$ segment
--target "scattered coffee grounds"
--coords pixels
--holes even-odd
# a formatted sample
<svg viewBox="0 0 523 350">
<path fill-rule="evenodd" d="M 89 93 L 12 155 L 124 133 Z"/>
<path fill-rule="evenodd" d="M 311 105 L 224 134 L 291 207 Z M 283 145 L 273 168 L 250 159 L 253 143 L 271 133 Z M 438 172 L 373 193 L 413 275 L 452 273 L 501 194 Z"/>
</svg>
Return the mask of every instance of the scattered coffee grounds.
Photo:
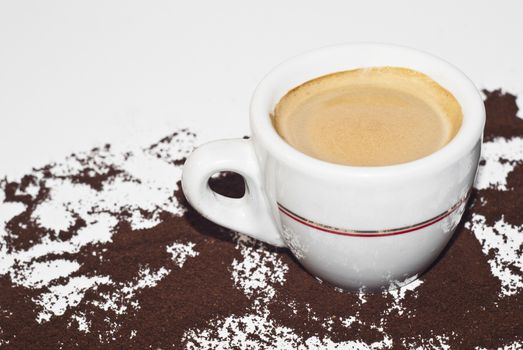
<svg viewBox="0 0 523 350">
<path fill-rule="evenodd" d="M 62 162 L 37 168 L 19 180 L 3 178 L 0 182 L 0 348 L 25 349 L 59 348 L 198 349 L 236 348 L 253 349 L 319 349 L 440 349 L 514 349 L 523 347 L 523 158 L 523 121 L 517 117 L 516 96 L 499 91 L 485 92 L 488 117 L 483 156 L 473 198 L 451 243 L 430 270 L 419 279 L 395 291 L 374 294 L 350 293 L 321 283 L 301 268 L 287 250 L 274 248 L 218 226 L 204 219 L 186 203 L 178 182 L 184 160 L 194 147 L 196 135 L 187 130 L 181 130 L 148 147 L 123 153 L 114 152 L 109 145 L 69 156 Z M 236 174 L 227 173 L 214 176 L 208 183 L 218 192 L 239 198 L 244 192 L 243 179 Z"/>
</svg>

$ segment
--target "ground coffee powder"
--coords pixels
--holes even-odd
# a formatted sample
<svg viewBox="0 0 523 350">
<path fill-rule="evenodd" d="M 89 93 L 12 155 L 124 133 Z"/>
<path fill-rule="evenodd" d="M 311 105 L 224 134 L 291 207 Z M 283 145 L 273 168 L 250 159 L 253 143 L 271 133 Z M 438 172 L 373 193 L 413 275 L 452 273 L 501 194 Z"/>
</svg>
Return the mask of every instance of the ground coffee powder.
<svg viewBox="0 0 523 350">
<path fill-rule="evenodd" d="M 514 348 L 523 347 L 523 166 L 523 120 L 516 117 L 517 109 L 515 96 L 499 91 L 485 92 L 488 115 L 483 156 L 475 192 L 464 218 L 451 243 L 430 270 L 417 281 L 394 292 L 371 294 L 348 293 L 321 283 L 302 269 L 286 249 L 276 249 L 220 227 L 204 219 L 187 204 L 176 182 L 185 156 L 193 149 L 195 134 L 182 129 L 149 147 L 128 152 L 118 152 L 107 146 L 71 156 L 62 162 L 35 169 L 20 180 L 0 179 L 0 347 L 21 349 L 64 348 L 252 348 L 408 349 L 418 347 L 429 349 Z M 233 173 L 212 178 L 209 185 L 218 192 L 239 197 L 244 191 L 243 179 Z"/>
</svg>

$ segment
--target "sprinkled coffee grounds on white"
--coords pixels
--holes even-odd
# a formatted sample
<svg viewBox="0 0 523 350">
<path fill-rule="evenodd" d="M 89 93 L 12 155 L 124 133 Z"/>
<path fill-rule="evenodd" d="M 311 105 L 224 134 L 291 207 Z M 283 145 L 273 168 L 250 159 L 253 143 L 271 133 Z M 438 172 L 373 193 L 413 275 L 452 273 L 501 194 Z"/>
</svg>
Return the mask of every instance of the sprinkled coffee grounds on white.
<svg viewBox="0 0 523 350">
<path fill-rule="evenodd" d="M 240 250 L 243 259 L 240 261 L 235 259 L 232 264 L 232 278 L 236 287 L 239 288 L 249 297 L 255 296 L 260 305 L 265 305 L 275 296 L 276 292 L 273 286 L 276 284 L 282 285 L 285 281 L 285 275 L 288 271 L 288 267 L 281 259 L 279 255 L 264 248 L 263 244 L 249 237 L 239 234 L 235 237 L 236 245 L 236 249 Z"/>
<path fill-rule="evenodd" d="M 72 308 L 78 305 L 84 297 L 85 293 L 88 289 L 94 288 L 96 289 L 99 284 L 110 284 L 111 282 L 110 277 L 88 277 L 80 276 L 71 278 L 70 278 L 66 284 L 58 285 L 52 285 L 48 287 L 48 291 L 43 293 L 38 297 L 32 300 L 43 309 L 37 315 L 36 320 L 40 323 L 49 321 L 54 316 L 62 316 L 68 308 Z"/>
<path fill-rule="evenodd" d="M 376 294 L 346 292 L 318 281 L 301 268 L 287 250 L 274 248 L 208 222 L 187 205 L 178 184 L 184 159 L 197 143 L 195 135 L 184 129 L 150 146 L 119 154 L 107 146 L 71 156 L 61 162 L 36 169 L 21 179 L 0 179 L 0 346 L 15 348 L 167 348 L 210 349 L 228 348 L 253 349 L 408 349 L 517 348 L 523 346 L 523 271 L 523 217 L 521 213 L 523 193 L 523 121 L 516 117 L 517 109 L 515 96 L 495 91 L 485 93 L 488 114 L 484 153 L 473 199 L 453 242 L 433 267 L 418 279 L 398 289 Z M 215 176 L 209 183 L 214 190 L 238 197 L 243 193 L 243 181 L 237 175 Z"/>
<path fill-rule="evenodd" d="M 172 254 L 172 259 L 178 267 L 182 268 L 186 260 L 190 257 L 196 257 L 199 253 L 193 249 L 195 245 L 192 241 L 185 244 L 176 242 L 167 247 L 167 251 Z"/>
<path fill-rule="evenodd" d="M 466 223 L 467 228 L 472 230 L 482 246 L 484 254 L 489 257 L 489 262 L 492 274 L 501 280 L 501 296 L 507 296 L 516 294 L 523 289 L 523 260 L 521 255 L 523 244 L 523 227 L 511 225 L 507 223 L 502 219 L 496 222 L 493 226 L 487 225 L 485 217 L 477 214 L 473 214 L 471 221 Z"/>
<path fill-rule="evenodd" d="M 513 171 L 515 166 L 523 161 L 523 137 L 506 138 L 500 137 L 492 141 L 484 142 L 482 150 L 482 156 L 483 162 L 480 166 L 474 187 L 479 190 L 492 189 L 496 189 L 500 191 L 507 191 L 507 176 Z"/>
<path fill-rule="evenodd" d="M 139 304 L 133 298 L 136 293 L 141 289 L 154 287 L 171 271 L 161 267 L 158 271 L 152 271 L 147 268 L 139 270 L 139 276 L 133 281 L 124 284 L 120 283 L 115 291 L 110 293 L 100 293 L 104 301 L 93 301 L 92 303 L 97 306 L 106 311 L 110 309 L 117 314 L 125 314 L 128 308 L 128 307 L 139 308 Z"/>
</svg>

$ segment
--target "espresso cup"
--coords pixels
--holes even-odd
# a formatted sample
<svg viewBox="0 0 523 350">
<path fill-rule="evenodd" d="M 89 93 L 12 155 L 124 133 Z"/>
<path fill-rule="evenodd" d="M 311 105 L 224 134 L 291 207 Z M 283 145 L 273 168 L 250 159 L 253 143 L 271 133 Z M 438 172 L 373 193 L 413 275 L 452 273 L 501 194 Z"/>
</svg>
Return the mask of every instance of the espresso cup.
<svg viewBox="0 0 523 350">
<path fill-rule="evenodd" d="M 391 45 L 362 43 L 333 46 L 311 51 L 285 61 L 269 73 L 257 87 L 251 101 L 250 112 L 251 138 L 212 141 L 197 148 L 186 161 L 182 177 L 183 190 L 190 204 L 205 217 L 221 225 L 278 247 L 288 247 L 303 266 L 313 275 L 336 286 L 350 290 L 371 290 L 400 287 L 414 280 L 430 266 L 446 246 L 461 218 L 476 174 L 481 148 L 485 111 L 481 95 L 471 81 L 459 70 L 444 60 L 413 49 Z M 455 136 L 447 145 L 426 157 L 398 165 L 363 167 L 340 165 L 319 160 L 299 152 L 284 141 L 274 129 L 270 116 L 281 97 L 293 88 L 311 79 L 331 73 L 359 68 L 381 66 L 407 67 L 426 74 L 454 95 L 461 106 L 463 115 L 461 127 Z M 207 180 L 214 174 L 222 171 L 232 171 L 244 176 L 246 187 L 245 195 L 239 199 L 228 198 L 212 191 Z"/>
</svg>

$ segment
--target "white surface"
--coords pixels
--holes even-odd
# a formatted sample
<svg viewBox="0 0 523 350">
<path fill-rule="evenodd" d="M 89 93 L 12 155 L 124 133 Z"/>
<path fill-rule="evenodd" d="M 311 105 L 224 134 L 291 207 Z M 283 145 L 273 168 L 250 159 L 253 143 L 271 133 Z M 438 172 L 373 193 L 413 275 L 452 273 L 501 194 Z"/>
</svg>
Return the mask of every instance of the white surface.
<svg viewBox="0 0 523 350">
<path fill-rule="evenodd" d="M 123 147 L 148 144 L 179 127 L 188 126 L 198 133 L 201 141 L 215 138 L 240 136 L 248 133 L 248 107 L 250 96 L 257 83 L 274 65 L 291 56 L 316 47 L 348 41 L 378 41 L 408 45 L 439 55 L 457 65 L 481 87 L 503 87 L 515 93 L 523 93 L 523 45 L 519 44 L 523 33 L 523 2 L 516 0 L 495 2 L 487 0 L 477 1 L 352 1 L 342 0 L 323 2 L 310 0 L 220 1 L 93 1 L 73 2 L 61 1 L 0 1 L 0 174 L 21 175 L 33 166 L 60 159 L 70 152 L 85 149 L 108 142 Z"/>
</svg>

